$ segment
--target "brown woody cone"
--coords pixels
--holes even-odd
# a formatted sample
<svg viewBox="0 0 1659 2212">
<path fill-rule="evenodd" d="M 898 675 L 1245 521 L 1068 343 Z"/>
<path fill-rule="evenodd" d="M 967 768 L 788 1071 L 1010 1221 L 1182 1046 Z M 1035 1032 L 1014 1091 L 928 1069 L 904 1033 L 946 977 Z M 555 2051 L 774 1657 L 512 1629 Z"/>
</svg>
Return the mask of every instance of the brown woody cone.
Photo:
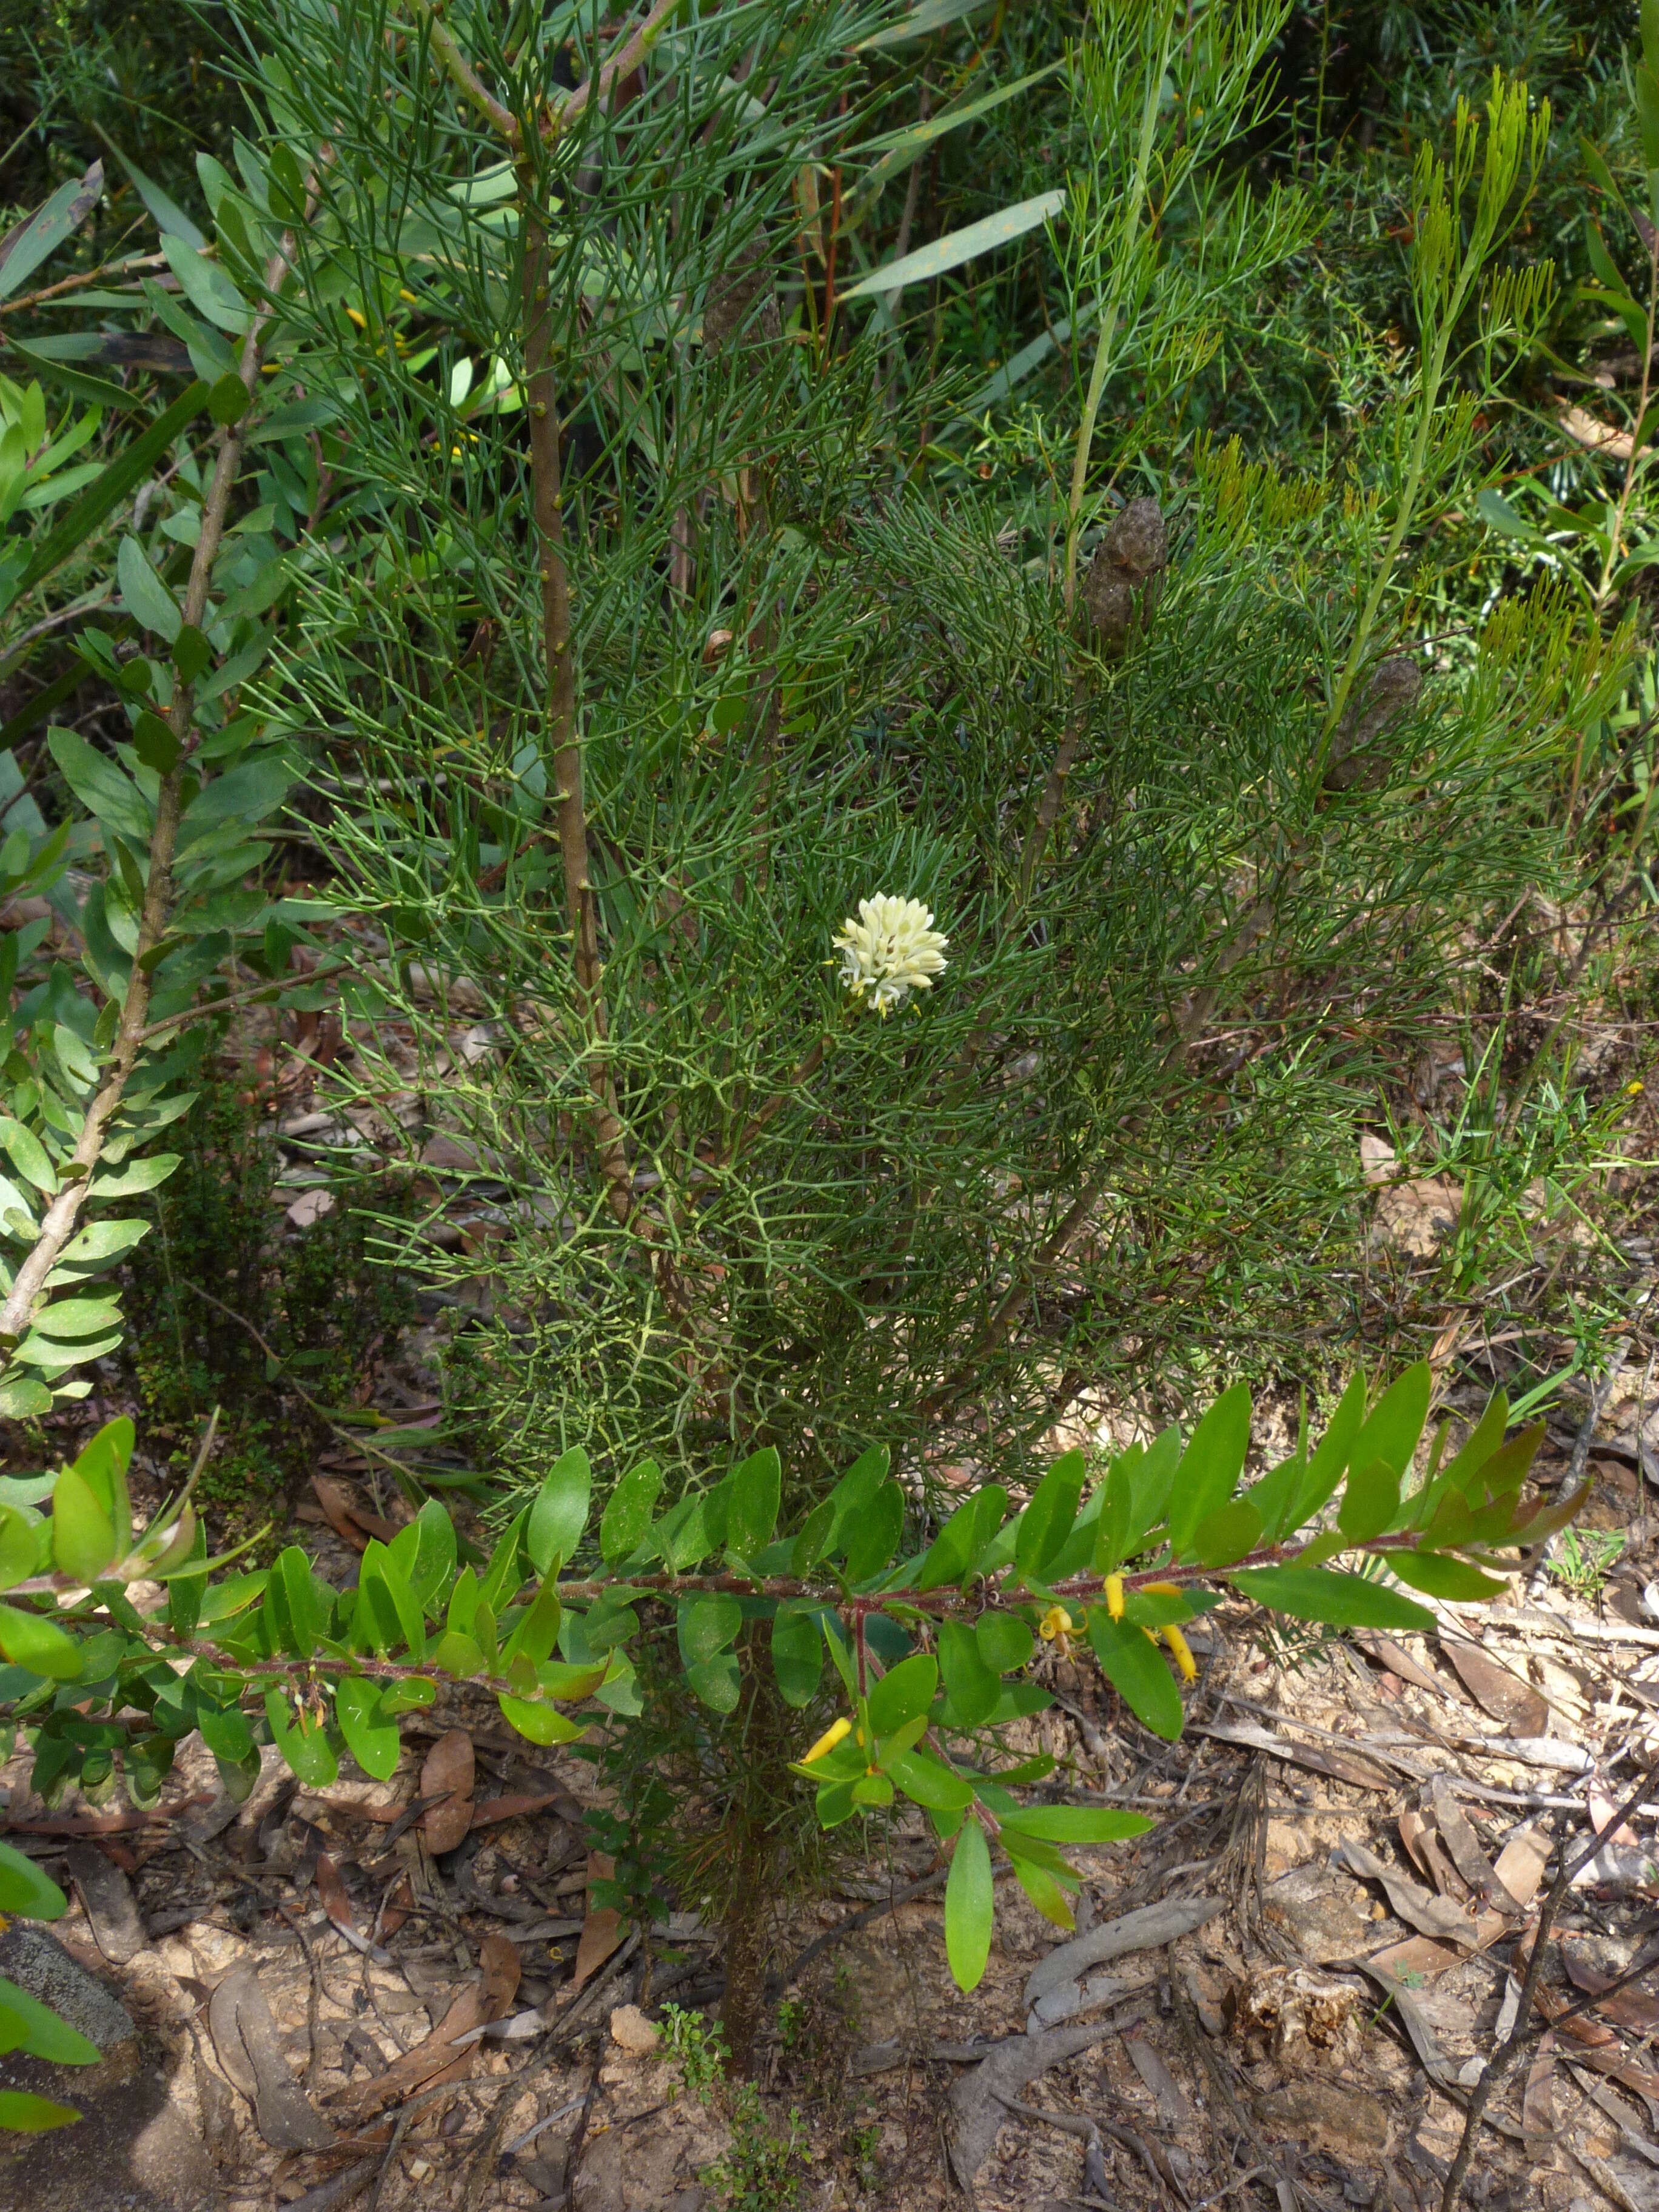
<svg viewBox="0 0 1659 2212">
<path fill-rule="evenodd" d="M 1385 729 L 1413 706 L 1422 690 L 1423 674 L 1416 660 L 1396 655 L 1379 663 L 1364 691 L 1352 700 L 1335 735 L 1322 782 L 1328 790 L 1342 791 L 1380 782 L 1386 769 L 1386 759 L 1371 748 Z"/>
<path fill-rule="evenodd" d="M 712 283 L 703 313 L 703 342 L 710 356 L 719 356 L 736 342 L 743 353 L 762 350 L 781 342 L 781 325 L 769 240 L 757 235 L 740 248 Z"/>
<path fill-rule="evenodd" d="M 1117 659 L 1145 638 L 1150 628 L 1161 593 L 1168 557 L 1167 530 L 1157 502 L 1148 496 L 1135 499 L 1114 518 L 1097 548 L 1083 584 L 1084 607 L 1097 650 L 1105 658 Z"/>
</svg>

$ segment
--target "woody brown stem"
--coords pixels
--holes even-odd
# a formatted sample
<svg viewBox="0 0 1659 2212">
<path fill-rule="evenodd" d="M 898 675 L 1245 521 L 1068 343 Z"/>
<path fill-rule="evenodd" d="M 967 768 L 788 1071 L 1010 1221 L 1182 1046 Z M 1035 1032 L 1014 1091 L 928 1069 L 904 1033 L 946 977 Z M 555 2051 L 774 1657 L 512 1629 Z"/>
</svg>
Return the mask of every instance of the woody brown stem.
<svg viewBox="0 0 1659 2212">
<path fill-rule="evenodd" d="M 552 756 L 557 824 L 579 1008 L 592 1045 L 586 1073 L 598 1108 L 597 1153 L 611 1212 L 620 1222 L 633 1212 L 630 1171 L 605 1045 L 608 1032 L 583 790 L 583 772 L 571 632 L 571 612 L 562 500 L 562 455 L 552 356 L 552 321 L 549 295 L 549 238 L 532 164 L 524 162 L 518 170 L 526 244 L 523 291 L 533 511 L 538 540 L 546 678 L 548 741 Z"/>
<path fill-rule="evenodd" d="M 194 744 L 194 685 L 179 682 L 167 720 L 179 750 L 173 767 L 161 781 L 149 851 L 149 873 L 136 945 L 112 1056 L 55 1197 L 0 1313 L 0 1337 L 15 1341 L 23 1334 L 52 1272 L 76 1228 L 91 1178 L 146 1040 L 154 951 L 166 935 L 173 905 L 173 875 L 185 767 Z M 246 416 L 222 428 L 213 477 L 203 507 L 199 538 L 193 554 L 183 611 L 184 624 L 201 629 L 211 579 L 240 465 Z M 255 314 L 244 341 L 238 374 L 251 401 L 257 386 L 263 356 L 263 342 L 276 310 L 268 304 Z M 274 295 L 289 270 L 295 234 L 287 231 L 264 272 L 264 290 Z M 318 197 L 314 183 L 307 194 L 307 219 L 314 211 Z"/>
<path fill-rule="evenodd" d="M 932 1419 L 974 1386 L 985 1360 L 999 1349 L 1011 1333 L 1020 1310 L 1035 1290 L 1035 1279 L 1062 1259 L 1084 1225 L 1103 1186 L 1104 1176 L 1096 1176 L 1087 1182 L 1054 1231 L 1036 1254 L 1033 1264 L 1033 1278 L 1009 1291 L 979 1336 L 967 1357 L 925 1401 L 924 1413 Z"/>
<path fill-rule="evenodd" d="M 1080 672 L 1074 675 L 1073 708 L 1040 799 L 1035 819 L 1023 845 L 1018 868 L 1017 894 L 1010 920 L 1022 908 L 1029 896 L 1036 871 L 1064 805 L 1068 780 L 1087 726 L 1089 690 L 1086 677 Z"/>
</svg>

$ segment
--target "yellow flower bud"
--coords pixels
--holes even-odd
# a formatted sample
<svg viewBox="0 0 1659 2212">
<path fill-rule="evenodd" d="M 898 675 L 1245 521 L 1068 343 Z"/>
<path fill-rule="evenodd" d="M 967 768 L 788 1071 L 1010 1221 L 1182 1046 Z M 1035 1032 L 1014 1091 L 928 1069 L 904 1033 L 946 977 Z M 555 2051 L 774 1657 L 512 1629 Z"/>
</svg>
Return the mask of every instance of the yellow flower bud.
<svg viewBox="0 0 1659 2212">
<path fill-rule="evenodd" d="M 851 1731 L 853 1723 L 849 1718 L 843 1717 L 835 1721 L 831 1725 L 805 1754 L 801 1763 L 810 1765 L 833 1750 Z"/>
<path fill-rule="evenodd" d="M 1045 1642 L 1052 1642 L 1070 1633 L 1074 1626 L 1072 1618 L 1064 1606 L 1056 1603 L 1049 1607 L 1040 1624 L 1039 1634 Z"/>
<path fill-rule="evenodd" d="M 1114 1620 L 1121 1620 L 1125 1611 L 1124 1583 L 1121 1575 L 1112 1575 L 1106 1577 L 1104 1584 L 1104 1595 L 1109 1617 Z"/>
</svg>

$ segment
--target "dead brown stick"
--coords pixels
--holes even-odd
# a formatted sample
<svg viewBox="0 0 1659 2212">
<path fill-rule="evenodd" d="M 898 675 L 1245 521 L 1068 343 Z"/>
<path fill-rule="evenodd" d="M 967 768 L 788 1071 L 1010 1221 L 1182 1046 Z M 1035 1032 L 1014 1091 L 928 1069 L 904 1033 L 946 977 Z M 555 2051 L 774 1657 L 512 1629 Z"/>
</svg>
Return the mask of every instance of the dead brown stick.
<svg viewBox="0 0 1659 2212">
<path fill-rule="evenodd" d="M 1109 2204 L 1112 2201 L 1108 2194 L 1109 2179 L 1102 2154 L 1100 2128 L 1088 2115 L 1065 2113 L 1030 2105 L 1002 2095 L 998 2100 L 1012 2113 L 1085 2139 L 1085 2186 L 1095 2198 Z"/>
<path fill-rule="evenodd" d="M 1589 1844 L 1577 1856 L 1570 1856 L 1563 1842 L 1560 1868 L 1540 1911 L 1514 2022 L 1508 2037 L 1489 2059 L 1468 2100 L 1463 2133 L 1442 2194 L 1441 2212 L 1455 2212 L 1472 2159 L 1482 2115 L 1488 2102 L 1531 2038 L 1530 2020 L 1548 1942 L 1559 1908 L 1576 1875 L 1593 1859 L 1601 1844 L 1601 1834 L 1593 1832 Z M 1626 1800 L 1604 1825 L 1604 1831 L 1615 1834 L 1659 1778 L 1658 1758 L 1646 1769 Z"/>
<path fill-rule="evenodd" d="M 925 1876 L 866 1909 L 846 1917 L 808 1945 L 786 1969 L 775 1986 L 781 1990 L 799 1981 L 806 1968 L 828 1948 L 901 1905 L 943 1886 L 948 1877 L 948 1865 L 938 1868 Z"/>
</svg>

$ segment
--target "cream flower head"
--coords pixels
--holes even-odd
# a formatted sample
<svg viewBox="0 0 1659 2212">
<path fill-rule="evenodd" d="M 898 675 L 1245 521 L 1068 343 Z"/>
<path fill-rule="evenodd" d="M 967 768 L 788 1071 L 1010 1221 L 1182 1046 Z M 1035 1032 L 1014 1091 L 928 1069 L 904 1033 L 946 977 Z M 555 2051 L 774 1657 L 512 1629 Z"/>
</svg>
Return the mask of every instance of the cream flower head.
<svg viewBox="0 0 1659 2212">
<path fill-rule="evenodd" d="M 933 977 L 947 966 L 943 953 L 949 940 L 933 927 L 933 914 L 917 901 L 884 894 L 860 901 L 858 918 L 849 916 L 832 941 L 842 961 L 841 981 L 858 999 L 866 997 L 884 1018 L 911 992 L 930 989 Z"/>
</svg>

